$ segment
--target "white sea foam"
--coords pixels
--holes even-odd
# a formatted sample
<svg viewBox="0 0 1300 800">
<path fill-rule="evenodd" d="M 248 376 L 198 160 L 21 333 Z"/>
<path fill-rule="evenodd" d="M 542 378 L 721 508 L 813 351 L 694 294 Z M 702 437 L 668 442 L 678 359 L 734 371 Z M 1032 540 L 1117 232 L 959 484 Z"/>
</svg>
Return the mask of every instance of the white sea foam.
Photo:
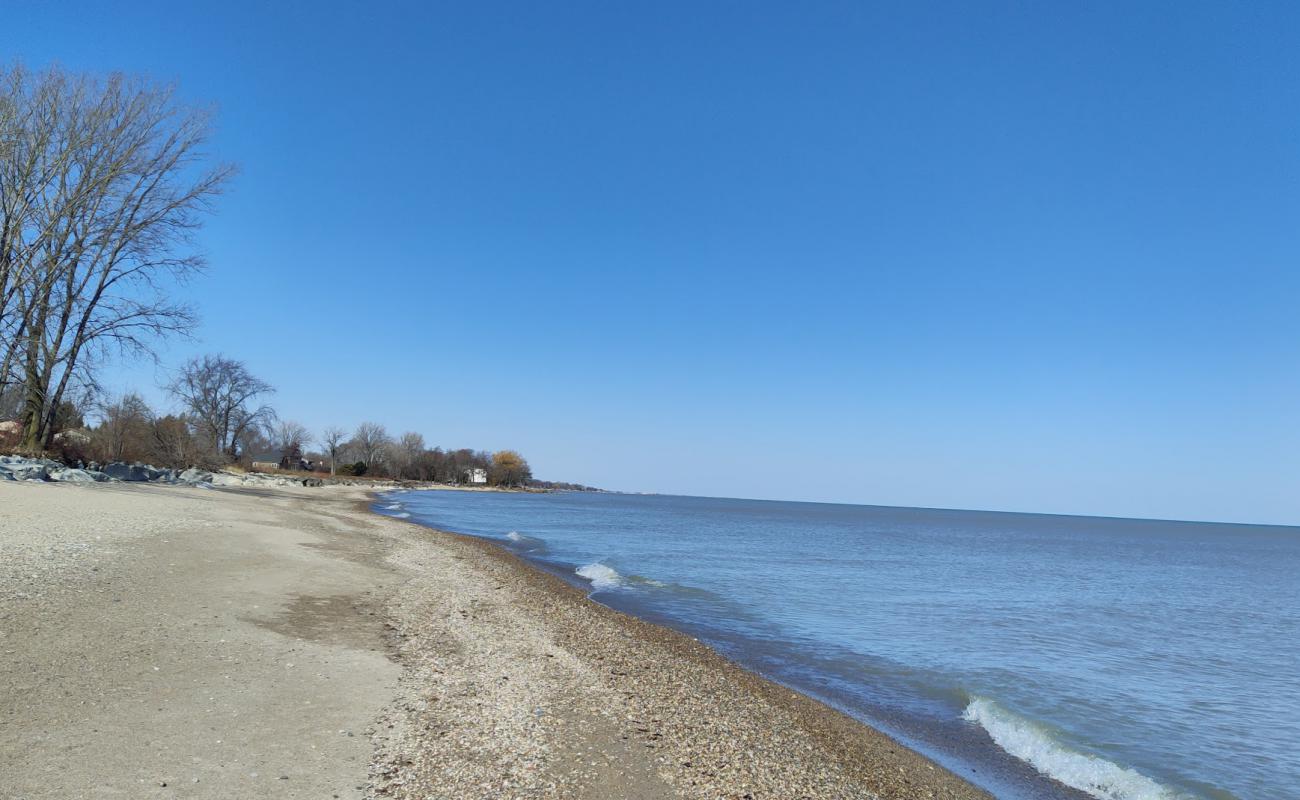
<svg viewBox="0 0 1300 800">
<path fill-rule="evenodd" d="M 525 541 L 527 537 L 521 534 L 517 531 L 511 531 L 506 534 L 507 539 L 516 543 Z"/>
<path fill-rule="evenodd" d="M 392 503 L 383 507 L 387 510 L 398 510 L 402 508 L 401 503 Z"/>
<path fill-rule="evenodd" d="M 399 512 L 391 515 L 395 518 L 409 518 L 410 514 L 406 512 Z"/>
<path fill-rule="evenodd" d="M 1123 767 L 1101 758 L 1072 750 L 1055 740 L 1048 731 L 984 698 L 974 696 L 962 715 L 964 719 L 977 723 L 984 728 L 999 747 L 1061 783 L 1084 792 L 1100 800 L 1179 800 L 1184 796 L 1133 770 Z"/>
<path fill-rule="evenodd" d="M 597 562 L 580 567 L 576 570 L 576 574 L 590 581 L 594 589 L 607 589 L 619 587 L 623 582 L 622 576 L 615 570 L 603 564 Z"/>
</svg>

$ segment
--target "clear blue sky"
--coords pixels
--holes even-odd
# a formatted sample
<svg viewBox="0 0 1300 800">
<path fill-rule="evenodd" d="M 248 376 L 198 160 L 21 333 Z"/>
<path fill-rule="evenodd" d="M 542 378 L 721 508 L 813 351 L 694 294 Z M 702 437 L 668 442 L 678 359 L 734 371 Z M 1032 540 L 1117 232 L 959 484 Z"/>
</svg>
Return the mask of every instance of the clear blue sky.
<svg viewBox="0 0 1300 800">
<path fill-rule="evenodd" d="M 164 350 L 164 367 L 203 350 L 235 355 L 278 386 L 280 411 L 315 428 L 374 419 L 446 446 L 521 449 L 541 476 L 628 490 L 912 505 L 1300 523 L 1300 7 L 1292 3 L 511 3 L 226 3 L 4 3 L 0 55 L 32 65 L 139 72 L 179 83 L 184 97 L 220 107 L 216 152 L 243 170 L 201 237 L 211 272 L 186 290 L 202 307 L 200 341 Z M 108 376 L 115 389 L 165 378 L 148 365 L 122 365 Z"/>
</svg>

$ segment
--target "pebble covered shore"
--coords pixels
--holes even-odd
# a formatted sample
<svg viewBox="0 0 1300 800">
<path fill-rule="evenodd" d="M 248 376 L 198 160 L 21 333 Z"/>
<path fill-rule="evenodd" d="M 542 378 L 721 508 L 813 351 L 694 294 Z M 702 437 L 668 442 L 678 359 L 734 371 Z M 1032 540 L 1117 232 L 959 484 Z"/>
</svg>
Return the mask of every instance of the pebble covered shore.
<svg viewBox="0 0 1300 800">
<path fill-rule="evenodd" d="M 989 796 L 876 731 L 817 702 L 744 671 L 692 638 L 600 606 L 558 578 L 534 569 L 489 542 L 394 522 L 416 532 L 394 558 L 416 576 L 394 596 L 391 610 L 405 670 L 400 701 L 390 708 L 379 730 L 374 790 L 377 797 L 521 797 L 733 798 L 746 800 L 800 798 L 965 799 Z"/>
</svg>

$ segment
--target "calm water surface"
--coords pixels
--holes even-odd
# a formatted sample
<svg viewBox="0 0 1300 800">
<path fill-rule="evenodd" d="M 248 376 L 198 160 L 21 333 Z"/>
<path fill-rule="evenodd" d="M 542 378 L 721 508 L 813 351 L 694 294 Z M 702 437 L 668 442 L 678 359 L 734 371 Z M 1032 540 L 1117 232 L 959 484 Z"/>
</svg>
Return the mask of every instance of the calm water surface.
<svg viewBox="0 0 1300 800">
<path fill-rule="evenodd" d="M 694 635 L 746 666 L 871 722 L 1004 798 L 1096 797 L 1111 800 L 1279 800 L 1300 797 L 1300 531 L 1294 528 L 680 497 L 572 493 L 510 494 L 427 491 L 388 495 L 376 508 L 432 526 L 489 538 L 589 589 L 595 600 Z"/>
</svg>

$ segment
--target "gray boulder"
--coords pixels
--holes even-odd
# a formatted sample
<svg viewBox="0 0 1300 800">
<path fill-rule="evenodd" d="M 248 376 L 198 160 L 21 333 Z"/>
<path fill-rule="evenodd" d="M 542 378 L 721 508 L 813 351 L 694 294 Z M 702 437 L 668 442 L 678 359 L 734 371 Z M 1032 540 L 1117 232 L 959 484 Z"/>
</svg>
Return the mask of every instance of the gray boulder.
<svg viewBox="0 0 1300 800">
<path fill-rule="evenodd" d="M 247 473 L 242 478 L 243 484 L 247 486 L 279 487 L 300 485 L 300 480 L 277 475 L 273 475 L 262 473 Z"/>
<path fill-rule="evenodd" d="M 36 480 L 41 481 L 46 480 L 51 469 L 46 463 L 39 461 L 18 460 L 0 464 L 0 472 L 5 472 L 10 480 Z"/>
<path fill-rule="evenodd" d="M 176 482 L 192 485 L 202 483 L 213 483 L 213 473 L 194 468 L 190 468 L 182 472 L 175 477 Z"/>
<path fill-rule="evenodd" d="M 48 476 L 49 480 L 59 482 L 88 483 L 108 480 L 107 476 L 102 473 L 72 468 L 50 470 Z"/>
<path fill-rule="evenodd" d="M 58 462 L 47 459 L 32 458 L 16 455 L 0 456 L 0 466 L 9 465 L 43 464 L 49 467 L 56 467 L 61 466 Z"/>
<path fill-rule="evenodd" d="M 53 441 L 58 444 L 67 444 L 84 446 L 90 443 L 91 437 L 88 431 L 73 429 L 58 432 L 54 435 Z"/>
<path fill-rule="evenodd" d="M 121 462 L 108 463 L 101 470 L 113 480 L 131 480 L 132 465 Z"/>
<path fill-rule="evenodd" d="M 115 462 L 105 466 L 102 471 L 111 478 L 115 480 L 133 482 L 144 482 L 159 481 L 168 475 L 168 471 L 159 469 L 139 463 L 131 464 L 120 462 Z"/>
</svg>

